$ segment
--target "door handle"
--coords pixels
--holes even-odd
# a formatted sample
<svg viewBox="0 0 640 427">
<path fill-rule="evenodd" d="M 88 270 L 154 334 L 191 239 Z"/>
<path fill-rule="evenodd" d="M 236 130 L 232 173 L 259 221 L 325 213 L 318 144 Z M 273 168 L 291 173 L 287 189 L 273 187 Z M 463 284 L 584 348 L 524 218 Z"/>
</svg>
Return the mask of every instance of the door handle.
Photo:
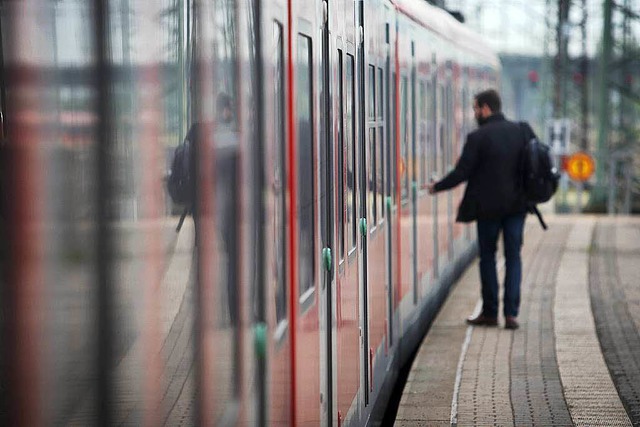
<svg viewBox="0 0 640 427">
<path fill-rule="evenodd" d="M 327 272 L 330 272 L 332 267 L 332 258 L 331 249 L 329 248 L 323 248 L 322 252 L 322 256 L 324 265 Z"/>
</svg>

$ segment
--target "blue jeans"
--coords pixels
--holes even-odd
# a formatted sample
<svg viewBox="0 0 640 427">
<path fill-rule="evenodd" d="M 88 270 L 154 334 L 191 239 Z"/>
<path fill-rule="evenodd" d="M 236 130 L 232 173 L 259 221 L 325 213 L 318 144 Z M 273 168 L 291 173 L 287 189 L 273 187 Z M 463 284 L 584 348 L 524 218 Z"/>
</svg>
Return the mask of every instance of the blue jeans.
<svg viewBox="0 0 640 427">
<path fill-rule="evenodd" d="M 504 302 L 503 312 L 505 316 L 517 316 L 520 303 L 520 288 L 522 272 L 522 265 L 520 252 L 523 241 L 523 233 L 526 213 L 521 213 L 494 220 L 477 220 L 477 229 L 480 257 L 480 271 L 482 288 L 483 308 L 483 315 L 490 317 L 497 317 L 498 309 L 498 282 L 496 264 L 497 241 L 501 229 L 503 234 L 505 265 Z"/>
</svg>

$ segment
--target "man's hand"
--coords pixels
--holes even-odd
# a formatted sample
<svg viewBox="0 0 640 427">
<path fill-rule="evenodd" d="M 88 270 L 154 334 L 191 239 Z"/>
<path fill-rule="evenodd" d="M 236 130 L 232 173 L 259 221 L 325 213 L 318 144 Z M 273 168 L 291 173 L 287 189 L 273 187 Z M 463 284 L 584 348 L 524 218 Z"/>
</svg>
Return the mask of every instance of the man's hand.
<svg viewBox="0 0 640 427">
<path fill-rule="evenodd" d="M 435 194 L 435 181 L 431 181 L 427 186 L 428 191 L 431 195 Z"/>
</svg>

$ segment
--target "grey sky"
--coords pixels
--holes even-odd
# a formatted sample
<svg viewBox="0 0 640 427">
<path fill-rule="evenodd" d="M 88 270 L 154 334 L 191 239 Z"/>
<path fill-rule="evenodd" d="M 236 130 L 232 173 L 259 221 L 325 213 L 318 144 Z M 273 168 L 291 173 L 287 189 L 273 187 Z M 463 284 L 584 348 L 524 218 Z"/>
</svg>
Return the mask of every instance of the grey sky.
<svg viewBox="0 0 640 427">
<path fill-rule="evenodd" d="M 557 0 L 447 0 L 446 4 L 449 9 L 461 11 L 465 16 L 467 25 L 482 34 L 486 41 L 501 53 L 536 55 L 543 55 L 545 51 L 545 41 L 548 41 L 547 54 L 552 54 L 556 51 L 555 38 L 555 29 L 557 17 Z M 588 27 L 587 49 L 590 56 L 595 54 L 597 44 L 601 37 L 602 9 L 602 0 L 587 0 L 587 7 L 589 16 Z M 578 1 L 574 1 L 571 11 L 570 22 L 575 25 L 571 30 L 569 52 L 571 56 L 577 56 L 581 54 L 580 40 L 580 29 L 577 25 L 581 19 L 581 9 Z M 548 3 L 552 13 L 548 14 L 551 20 L 552 32 L 546 36 L 547 26 L 545 20 Z"/>
</svg>

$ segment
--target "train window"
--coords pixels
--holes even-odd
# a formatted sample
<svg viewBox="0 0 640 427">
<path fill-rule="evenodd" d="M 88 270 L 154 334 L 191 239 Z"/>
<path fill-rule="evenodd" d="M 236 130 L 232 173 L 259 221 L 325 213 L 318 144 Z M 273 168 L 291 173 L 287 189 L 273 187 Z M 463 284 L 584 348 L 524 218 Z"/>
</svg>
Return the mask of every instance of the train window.
<svg viewBox="0 0 640 427">
<path fill-rule="evenodd" d="M 445 141 L 445 146 L 446 152 L 445 156 L 446 158 L 445 162 L 446 166 L 445 173 L 448 172 L 451 167 L 452 163 L 453 151 L 453 125 L 452 102 L 452 89 L 450 84 L 447 84 L 446 89 L 445 113 L 446 115 L 445 125 L 447 130 L 447 138 Z"/>
<path fill-rule="evenodd" d="M 204 100 L 200 93 L 197 104 L 202 104 L 201 114 L 211 115 L 213 134 L 211 139 L 215 162 L 213 170 L 214 187 L 213 194 L 203 195 L 206 187 L 202 186 L 201 199 L 214 214 L 207 218 L 206 209 L 202 211 L 203 225 L 212 220 L 215 225 L 215 235 L 204 237 L 216 246 L 218 255 L 210 254 L 215 263 L 213 271 L 220 272 L 206 280 L 214 283 L 218 299 L 225 302 L 222 310 L 213 310 L 217 317 L 216 322 L 230 343 L 210 362 L 223 379 L 214 394 L 221 402 L 219 406 L 220 412 L 215 417 L 216 421 L 229 417 L 233 410 L 234 404 L 240 397 L 240 340 L 241 302 L 239 288 L 241 283 L 239 234 L 240 230 L 239 209 L 240 182 L 236 178 L 240 168 L 239 104 L 238 100 L 239 40 L 236 8 L 227 2 L 217 1 L 207 5 L 212 7 L 212 19 L 198 30 L 205 39 L 209 33 L 213 37 L 206 45 L 206 49 L 218 47 L 212 51 L 212 74 L 201 74 L 198 78 L 202 80 L 212 78 L 211 92 L 203 88 Z M 201 264 L 210 262 L 208 258 L 197 261 Z M 218 390 L 229 390 L 229 395 Z M 205 49 L 205 45 L 201 43 L 200 48 Z"/>
<path fill-rule="evenodd" d="M 438 123 L 440 132 L 438 138 L 438 157 L 439 161 L 438 170 L 438 175 L 444 175 L 446 172 L 445 143 L 447 138 L 446 134 L 447 130 L 446 123 L 447 115 L 445 109 L 446 103 L 444 86 L 439 85 L 439 90 L 438 103 L 437 107 L 439 119 Z"/>
<path fill-rule="evenodd" d="M 427 184 L 427 168 L 426 161 L 427 139 L 427 115 L 426 111 L 427 95 L 425 82 L 421 81 L 419 85 L 419 95 L 418 99 L 419 109 L 419 116 L 418 120 L 419 126 L 419 148 L 420 152 L 419 157 L 419 179 L 422 187 Z"/>
<path fill-rule="evenodd" d="M 428 82 L 428 93 L 431 94 L 430 98 L 427 103 L 428 131 L 428 147 L 427 151 L 428 163 L 428 179 L 430 180 L 434 174 L 436 174 L 437 165 L 436 160 L 436 146 L 437 124 L 437 113 L 436 108 L 437 98 L 437 94 L 434 90 L 434 86 L 433 82 Z"/>
<path fill-rule="evenodd" d="M 380 217 L 380 223 L 384 219 L 385 213 L 384 215 L 385 210 L 383 206 L 384 188 L 384 141 L 383 137 L 384 133 L 384 129 L 382 125 L 378 127 L 377 142 L 377 148 L 378 152 L 376 165 L 377 169 L 376 173 L 377 181 L 376 185 L 377 193 L 376 201 L 377 207 Z"/>
<path fill-rule="evenodd" d="M 377 224 L 377 210 L 375 197 L 377 192 L 376 187 L 376 171 L 377 173 L 376 164 L 376 128 L 373 126 L 369 128 L 369 145 L 368 149 L 369 153 L 368 182 L 368 192 L 367 203 L 370 208 L 370 215 L 372 219 L 372 225 Z"/>
<path fill-rule="evenodd" d="M 285 191 L 286 187 L 284 109 L 285 102 L 284 79 L 285 66 L 284 61 L 283 27 L 277 21 L 274 25 L 274 61 L 275 65 L 274 110 L 275 142 L 273 153 L 273 159 L 274 217 L 274 252 L 275 270 L 274 275 L 276 294 L 276 320 L 279 323 L 287 318 L 287 291 L 285 266 L 287 265 L 286 236 L 286 208 Z"/>
<path fill-rule="evenodd" d="M 407 168 L 408 168 L 408 136 L 408 96 L 407 92 L 408 80 L 406 76 L 403 76 L 401 82 L 401 107 L 400 114 L 401 125 L 400 152 L 401 159 L 400 164 L 401 197 L 403 201 L 409 197 L 409 176 Z"/>
<path fill-rule="evenodd" d="M 343 52 L 338 49 L 338 64 L 339 110 L 338 131 L 337 148 L 338 164 L 336 169 L 338 178 L 337 195 L 338 199 L 337 203 L 338 211 L 338 240 L 339 260 L 343 261 L 345 253 L 345 202 L 344 195 L 345 189 L 344 178 L 345 174 L 344 163 L 344 115 L 345 111 L 344 104 L 343 64 Z"/>
<path fill-rule="evenodd" d="M 369 91 L 368 95 L 369 115 L 369 119 L 375 119 L 375 103 L 376 105 L 375 92 L 376 84 L 375 68 L 373 65 L 369 65 L 368 69 L 369 71 Z"/>
<path fill-rule="evenodd" d="M 396 150 L 397 144 L 397 117 L 396 110 L 397 112 L 396 97 L 397 90 L 396 86 L 397 78 L 395 71 L 392 74 L 392 80 L 390 86 L 390 104 L 389 104 L 391 120 L 391 138 L 389 146 L 390 146 L 390 168 L 389 172 L 390 182 L 390 193 L 395 207 L 397 197 L 396 173 L 397 167 L 397 154 Z"/>
<path fill-rule="evenodd" d="M 345 98 L 346 112 L 345 117 L 346 121 L 345 132 L 347 172 L 346 182 L 347 186 L 347 222 L 349 231 L 348 235 L 349 239 L 348 246 L 350 252 L 356 248 L 357 238 L 356 188 L 355 163 L 356 154 L 354 145 L 355 139 L 355 84 L 354 75 L 355 61 L 353 55 L 347 54 L 346 61 L 346 87 Z"/>
<path fill-rule="evenodd" d="M 306 299 L 310 290 L 314 288 L 315 264 L 314 248 L 315 244 L 314 209 L 313 154 L 313 124 L 312 113 L 313 109 L 312 86 L 312 46 L 311 39 L 299 33 L 297 41 L 296 84 L 296 110 L 298 133 L 297 143 L 298 163 L 298 207 L 299 229 L 298 237 L 299 287 L 300 297 Z"/>
<path fill-rule="evenodd" d="M 379 67 L 378 70 L 376 84 L 376 97 L 378 101 L 376 107 L 377 105 L 377 117 L 382 120 L 383 116 L 383 106 L 384 102 L 382 101 L 383 97 L 383 88 L 382 84 L 383 80 L 382 78 L 383 74 L 383 70 Z"/>
</svg>

